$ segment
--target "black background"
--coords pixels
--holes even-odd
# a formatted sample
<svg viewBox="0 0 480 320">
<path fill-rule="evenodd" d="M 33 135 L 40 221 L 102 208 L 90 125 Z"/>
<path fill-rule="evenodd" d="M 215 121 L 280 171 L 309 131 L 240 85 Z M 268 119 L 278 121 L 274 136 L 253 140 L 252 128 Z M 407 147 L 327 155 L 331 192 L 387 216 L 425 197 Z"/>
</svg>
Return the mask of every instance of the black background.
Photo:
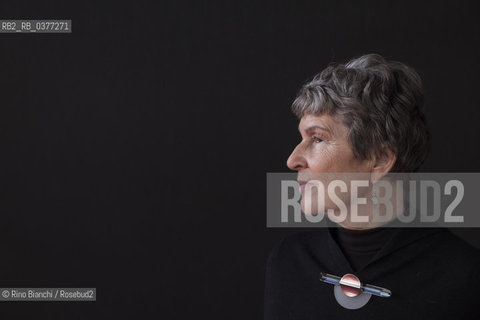
<svg viewBox="0 0 480 320">
<path fill-rule="evenodd" d="M 478 11 L 474 1 L 431 2 L 379 1 L 267 1 L 192 1 L 188 2 L 142 1 L 100 3 L 96 1 L 68 4 L 64 1 L 1 1 L 0 12 L 1 19 L 72 19 L 72 34 L 0 34 L 0 132 L 1 160 L 0 287 L 97 287 L 96 303 L 50 303 L 1 302 L 0 315 L 49 319 L 139 318 L 184 319 L 199 317 L 218 319 L 261 319 L 263 310 L 263 286 L 265 262 L 272 245 L 284 236 L 297 231 L 265 228 L 265 184 L 267 172 L 287 172 L 286 159 L 299 139 L 297 121 L 288 109 L 302 83 L 333 61 L 341 62 L 372 51 L 413 66 L 424 79 L 427 113 L 434 144 L 423 172 L 479 172 L 479 45 Z M 474 229 L 455 231 L 479 247 L 480 234 Z"/>
</svg>

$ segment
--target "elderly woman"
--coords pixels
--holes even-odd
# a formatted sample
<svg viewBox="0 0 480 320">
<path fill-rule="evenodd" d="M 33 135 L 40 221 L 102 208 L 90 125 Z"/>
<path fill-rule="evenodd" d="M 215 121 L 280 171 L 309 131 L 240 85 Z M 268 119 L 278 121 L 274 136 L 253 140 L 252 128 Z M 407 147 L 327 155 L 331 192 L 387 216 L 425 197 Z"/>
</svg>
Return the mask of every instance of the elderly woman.
<svg viewBox="0 0 480 320">
<path fill-rule="evenodd" d="M 386 225 L 357 228 L 347 223 L 340 224 L 338 228 L 324 228 L 287 237 L 273 249 L 267 264 L 265 294 L 265 319 L 435 319 L 480 319 L 476 290 L 480 282 L 480 257 L 478 251 L 443 228 L 391 228 L 388 221 Z M 292 106 L 293 111 L 300 120 L 299 129 L 302 139 L 287 161 L 288 168 L 298 172 L 299 181 L 316 173 L 359 172 L 381 177 L 390 173 L 416 172 L 428 154 L 429 136 L 423 112 L 423 94 L 420 77 L 413 69 L 399 62 L 389 61 L 376 54 L 369 54 L 342 64 L 330 65 L 302 88 Z"/>
</svg>

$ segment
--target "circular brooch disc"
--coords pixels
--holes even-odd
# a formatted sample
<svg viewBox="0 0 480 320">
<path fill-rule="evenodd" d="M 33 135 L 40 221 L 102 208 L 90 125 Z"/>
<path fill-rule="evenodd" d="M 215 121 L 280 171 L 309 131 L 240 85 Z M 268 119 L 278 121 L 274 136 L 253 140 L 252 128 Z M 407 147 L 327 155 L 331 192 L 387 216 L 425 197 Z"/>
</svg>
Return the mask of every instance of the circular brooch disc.
<svg viewBox="0 0 480 320">
<path fill-rule="evenodd" d="M 343 307 L 347 309 L 352 309 L 352 310 L 361 308 L 367 304 L 371 297 L 371 294 L 363 292 L 355 296 L 351 297 L 346 295 L 341 287 L 341 285 L 334 285 L 334 295 L 338 303 Z"/>
</svg>

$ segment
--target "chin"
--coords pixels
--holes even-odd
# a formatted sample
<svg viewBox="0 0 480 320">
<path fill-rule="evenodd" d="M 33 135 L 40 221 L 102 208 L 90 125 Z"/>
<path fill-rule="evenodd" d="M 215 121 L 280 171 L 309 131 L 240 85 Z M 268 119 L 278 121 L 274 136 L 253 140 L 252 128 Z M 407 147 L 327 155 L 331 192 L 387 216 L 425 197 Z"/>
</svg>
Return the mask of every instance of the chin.
<svg viewBox="0 0 480 320">
<path fill-rule="evenodd" d="M 320 206 L 316 201 L 312 201 L 308 198 L 302 197 L 300 205 L 301 205 L 301 209 L 303 213 L 307 216 L 312 216 L 325 215 L 325 210 L 320 210 Z M 311 205 L 307 206 L 308 201 L 310 201 Z"/>
</svg>

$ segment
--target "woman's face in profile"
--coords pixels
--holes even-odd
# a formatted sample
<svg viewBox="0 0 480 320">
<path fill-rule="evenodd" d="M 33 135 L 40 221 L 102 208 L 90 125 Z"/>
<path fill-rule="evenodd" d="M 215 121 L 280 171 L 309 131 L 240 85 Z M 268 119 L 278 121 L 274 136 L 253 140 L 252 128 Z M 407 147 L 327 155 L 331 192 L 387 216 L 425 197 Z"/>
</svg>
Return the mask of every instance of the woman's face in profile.
<svg viewBox="0 0 480 320">
<path fill-rule="evenodd" d="M 360 160 L 356 158 L 348 141 L 348 130 L 338 118 L 327 115 L 311 115 L 307 114 L 301 120 L 299 126 L 299 130 L 303 140 L 297 145 L 288 159 L 287 166 L 291 169 L 299 172 L 297 179 L 301 186 L 302 199 L 301 203 L 302 211 L 310 215 L 323 214 L 325 209 L 333 209 L 337 212 L 338 208 L 329 197 L 318 197 L 318 190 L 312 187 L 320 181 L 326 187 L 332 179 L 345 181 L 349 189 L 350 183 L 347 181 L 352 179 L 352 175 L 325 175 L 325 173 L 368 173 L 364 178 L 368 179 L 369 173 L 373 170 L 372 161 L 366 160 Z M 350 203 L 350 189 L 346 193 L 341 193 L 340 197 L 344 203 Z M 362 187 L 362 196 L 366 194 L 367 190 Z"/>
</svg>

